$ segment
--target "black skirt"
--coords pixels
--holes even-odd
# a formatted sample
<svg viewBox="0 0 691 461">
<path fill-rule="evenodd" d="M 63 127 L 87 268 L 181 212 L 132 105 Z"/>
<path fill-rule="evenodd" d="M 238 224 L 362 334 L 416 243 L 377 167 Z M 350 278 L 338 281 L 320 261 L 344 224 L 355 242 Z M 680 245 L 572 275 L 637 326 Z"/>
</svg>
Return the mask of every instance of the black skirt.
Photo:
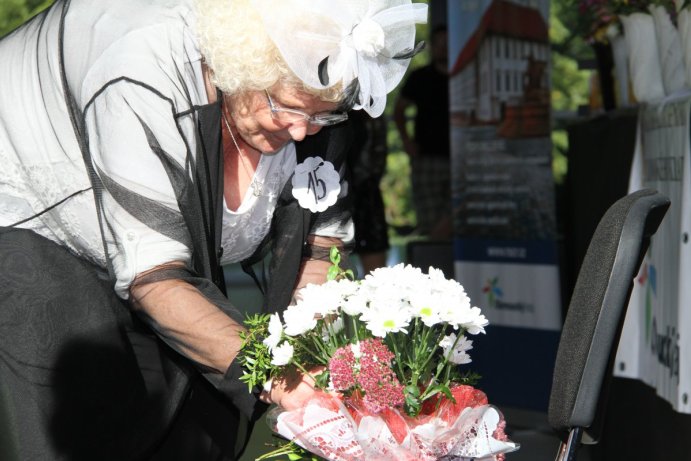
<svg viewBox="0 0 691 461">
<path fill-rule="evenodd" d="M 232 459 L 239 428 L 237 412 L 229 405 L 225 405 L 209 384 L 181 357 L 167 347 L 133 316 L 123 301 L 115 296 L 111 283 L 98 269 L 47 239 L 27 230 L 0 228 L 0 459 L 5 461 L 46 460 Z M 219 443 L 210 442 L 207 435 L 214 432 Z"/>
</svg>

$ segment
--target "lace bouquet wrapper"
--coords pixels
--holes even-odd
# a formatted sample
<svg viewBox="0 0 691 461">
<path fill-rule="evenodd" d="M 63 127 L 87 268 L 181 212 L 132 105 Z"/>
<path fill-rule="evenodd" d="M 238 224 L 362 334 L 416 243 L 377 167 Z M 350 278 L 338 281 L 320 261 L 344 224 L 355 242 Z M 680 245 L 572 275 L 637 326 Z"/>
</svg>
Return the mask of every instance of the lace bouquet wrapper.
<svg viewBox="0 0 691 461">
<path fill-rule="evenodd" d="M 518 449 L 518 445 L 508 440 L 504 432 L 505 423 L 501 414 L 495 407 L 488 405 L 485 394 L 469 386 L 460 386 L 452 390 L 457 403 L 446 400 L 435 411 L 412 418 L 397 409 L 386 409 L 378 413 L 371 413 L 359 398 L 341 398 L 326 394 L 312 399 L 305 407 L 298 410 L 286 411 L 276 408 L 269 413 L 268 420 L 274 431 L 310 452 L 330 461 L 386 461 L 394 459 L 404 461 L 426 461 L 443 460 L 468 461 L 472 460 L 499 461 L 504 460 L 504 454 Z"/>
<path fill-rule="evenodd" d="M 484 393 L 474 387 L 479 377 L 467 369 L 473 342 L 469 336 L 483 333 L 488 322 L 478 307 L 473 307 L 462 286 L 455 280 L 446 279 L 440 270 L 430 267 L 427 273 L 408 264 L 376 269 L 361 280 L 354 280 L 351 272 L 339 268 L 340 254 L 332 248 L 329 281 L 320 285 L 309 285 L 298 292 L 296 304 L 289 306 L 282 314 L 260 315 L 248 318 L 239 358 L 246 371 L 242 379 L 250 388 L 297 375 L 314 375 L 317 391 L 307 404 L 296 410 L 286 411 L 279 408 L 271 412 L 270 425 L 277 433 L 314 454 L 333 461 L 384 460 L 502 460 L 503 454 L 519 448 L 504 435 L 504 420 L 498 410 L 490 405 Z"/>
</svg>

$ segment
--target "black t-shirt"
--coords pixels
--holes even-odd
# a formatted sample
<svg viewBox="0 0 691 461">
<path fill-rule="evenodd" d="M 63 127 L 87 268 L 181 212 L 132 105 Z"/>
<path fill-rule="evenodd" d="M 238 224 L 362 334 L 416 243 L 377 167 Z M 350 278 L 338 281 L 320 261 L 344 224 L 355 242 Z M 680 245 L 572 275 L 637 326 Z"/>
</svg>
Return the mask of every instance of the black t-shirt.
<svg viewBox="0 0 691 461">
<path fill-rule="evenodd" d="M 419 146 L 419 153 L 426 156 L 449 156 L 450 149 L 449 130 L 449 84 L 448 75 L 438 72 L 431 64 L 411 72 L 400 93 L 403 97 L 415 103 L 417 107 L 417 113 L 415 119 L 415 140 Z"/>
</svg>

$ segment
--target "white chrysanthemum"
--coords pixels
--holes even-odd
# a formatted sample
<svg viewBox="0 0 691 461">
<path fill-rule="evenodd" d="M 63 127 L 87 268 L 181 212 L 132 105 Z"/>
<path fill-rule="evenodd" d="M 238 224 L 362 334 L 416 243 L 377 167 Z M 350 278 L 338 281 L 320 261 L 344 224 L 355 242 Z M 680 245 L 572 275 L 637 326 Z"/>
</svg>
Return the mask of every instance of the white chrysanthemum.
<svg viewBox="0 0 691 461">
<path fill-rule="evenodd" d="M 337 312 L 341 301 L 337 293 L 330 286 L 318 284 L 308 284 L 300 290 L 298 298 L 301 304 L 321 317 Z"/>
<path fill-rule="evenodd" d="M 332 334 L 334 335 L 338 333 L 344 329 L 344 323 L 343 318 L 339 316 L 334 319 L 330 321 L 326 319 L 322 327 L 322 338 L 324 341 L 328 341 Z"/>
<path fill-rule="evenodd" d="M 395 319 L 396 329 L 389 326 L 385 327 L 391 331 L 397 331 L 408 326 L 413 319 L 413 313 L 410 304 L 407 300 L 397 298 L 393 292 L 385 293 L 381 289 L 380 292 L 370 300 L 368 309 L 361 314 L 360 320 L 366 322 L 370 322 L 376 318 L 380 321 L 384 321 L 388 318 Z M 390 326 L 390 323 L 385 324 Z"/>
<path fill-rule="evenodd" d="M 440 311 L 437 306 L 433 303 L 420 303 L 422 304 L 413 303 L 412 311 L 414 316 L 419 318 L 426 326 L 431 327 L 435 325 L 440 323 Z"/>
<path fill-rule="evenodd" d="M 443 348 L 445 353 L 452 347 L 454 343 L 457 336 L 455 333 L 451 333 L 450 335 L 446 335 L 439 343 L 439 347 Z"/>
<path fill-rule="evenodd" d="M 419 318 L 427 326 L 431 327 L 442 322 L 442 313 L 444 313 L 448 304 L 448 300 L 444 293 L 434 289 L 432 286 L 427 286 L 420 290 L 410 294 L 409 302 L 411 311 L 413 316 Z"/>
<path fill-rule="evenodd" d="M 359 290 L 360 282 L 347 279 L 342 279 L 337 281 L 330 281 L 326 283 L 326 285 L 333 284 L 335 289 L 344 300 L 355 293 Z"/>
<path fill-rule="evenodd" d="M 372 289 L 377 290 L 381 287 L 387 287 L 397 289 L 402 297 L 405 297 L 405 293 L 414 290 L 426 281 L 427 276 L 418 268 L 400 263 L 392 267 L 384 267 L 376 269 L 366 276 L 362 283 Z"/>
<path fill-rule="evenodd" d="M 438 282 L 437 289 L 442 293 L 444 306 L 440 313 L 441 320 L 450 324 L 456 329 L 469 321 L 475 317 L 471 309 L 470 299 L 461 285 L 457 282 L 453 280 L 446 280 Z"/>
<path fill-rule="evenodd" d="M 452 333 L 446 336 L 440 341 L 439 346 L 443 349 L 445 358 L 446 356 L 450 362 L 456 364 L 466 364 L 471 362 L 471 358 L 467 353 L 468 350 L 472 349 L 473 340 L 469 340 L 463 335 L 457 339 L 456 333 Z"/>
<path fill-rule="evenodd" d="M 350 316 L 355 317 L 359 316 L 367 307 L 368 303 L 368 297 L 366 292 L 367 290 L 362 286 L 361 289 L 349 296 L 344 301 L 342 305 L 342 312 Z"/>
<path fill-rule="evenodd" d="M 296 336 L 301 335 L 308 331 L 314 329 L 317 324 L 316 313 L 309 304 L 305 304 L 301 301 L 298 301 L 298 303 L 290 306 L 284 311 L 283 316 L 285 327 L 285 334 L 289 336 Z"/>
<path fill-rule="evenodd" d="M 283 332 L 283 326 L 280 319 L 279 315 L 276 313 L 270 316 L 268 327 L 269 336 L 263 340 L 263 344 L 264 344 L 271 350 L 276 347 L 282 338 Z"/>
<path fill-rule="evenodd" d="M 488 325 L 489 323 L 485 316 L 481 312 L 480 308 L 476 307 L 472 307 L 470 310 L 467 321 L 464 322 L 460 325 L 470 334 L 486 333 L 484 327 Z"/>
<path fill-rule="evenodd" d="M 402 332 L 407 333 L 407 328 L 411 319 L 409 311 L 392 306 L 394 308 L 370 308 L 365 310 L 361 315 L 360 320 L 365 322 L 366 328 L 371 331 L 373 336 L 383 338 L 389 333 L 393 333 Z"/>
<path fill-rule="evenodd" d="M 430 266 L 428 270 L 428 276 L 431 281 L 446 281 L 447 279 L 443 271 L 437 268 Z"/>
<path fill-rule="evenodd" d="M 277 366 L 283 366 L 289 363 L 293 356 L 294 350 L 293 346 L 287 342 L 285 342 L 280 345 L 276 346 L 272 351 L 272 357 L 271 364 Z"/>
<path fill-rule="evenodd" d="M 490 324 L 479 308 L 463 304 L 457 304 L 449 309 L 447 313 L 448 314 L 449 322 L 455 329 L 462 328 L 467 331 L 467 333 L 475 335 L 481 333 L 485 333 L 484 327 Z"/>
<path fill-rule="evenodd" d="M 338 281 L 332 280 L 322 284 L 308 284 L 300 290 L 296 298 L 319 316 L 324 317 L 337 313 L 347 298 L 357 291 L 358 285 L 356 282 L 344 279 Z"/>
</svg>

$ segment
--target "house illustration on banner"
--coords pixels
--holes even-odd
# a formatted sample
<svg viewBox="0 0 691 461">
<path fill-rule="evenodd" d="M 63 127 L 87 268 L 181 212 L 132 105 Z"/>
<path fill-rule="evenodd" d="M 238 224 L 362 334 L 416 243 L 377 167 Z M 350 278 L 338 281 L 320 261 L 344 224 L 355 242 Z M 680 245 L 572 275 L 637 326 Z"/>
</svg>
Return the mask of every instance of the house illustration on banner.
<svg viewBox="0 0 691 461">
<path fill-rule="evenodd" d="M 451 70 L 451 98 L 450 107 L 452 123 L 456 126 L 496 125 L 499 137 L 515 138 L 548 136 L 550 129 L 549 60 L 549 40 L 547 23 L 540 10 L 535 7 L 504 0 L 494 0 L 482 16 L 475 30 L 461 49 Z"/>
</svg>

